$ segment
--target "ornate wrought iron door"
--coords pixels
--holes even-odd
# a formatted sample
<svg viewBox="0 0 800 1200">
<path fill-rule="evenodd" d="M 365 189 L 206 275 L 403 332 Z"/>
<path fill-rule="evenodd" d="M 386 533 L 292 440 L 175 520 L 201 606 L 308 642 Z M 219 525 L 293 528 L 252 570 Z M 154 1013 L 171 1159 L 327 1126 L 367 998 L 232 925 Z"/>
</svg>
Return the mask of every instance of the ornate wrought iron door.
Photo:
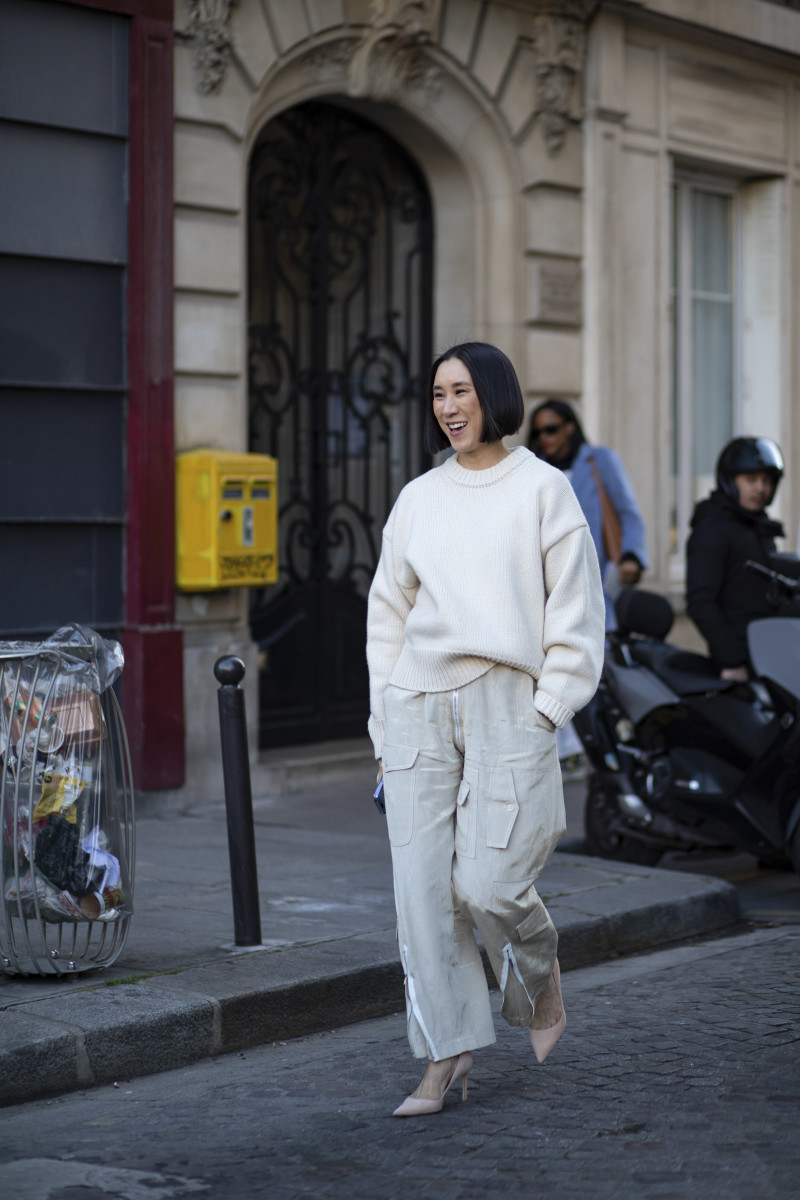
<svg viewBox="0 0 800 1200">
<path fill-rule="evenodd" d="M 260 736 L 261 747 L 362 735 L 367 727 L 368 687 L 365 654 L 366 597 L 379 554 L 382 528 L 400 488 L 426 465 L 421 436 L 424 383 L 430 363 L 432 225 L 429 195 L 418 168 L 395 141 L 370 123 L 335 105 L 313 102 L 289 110 L 266 126 L 253 152 L 250 177 L 249 348 L 250 448 L 279 458 L 281 582 L 255 593 L 251 614 L 252 633 L 262 649 Z"/>
</svg>

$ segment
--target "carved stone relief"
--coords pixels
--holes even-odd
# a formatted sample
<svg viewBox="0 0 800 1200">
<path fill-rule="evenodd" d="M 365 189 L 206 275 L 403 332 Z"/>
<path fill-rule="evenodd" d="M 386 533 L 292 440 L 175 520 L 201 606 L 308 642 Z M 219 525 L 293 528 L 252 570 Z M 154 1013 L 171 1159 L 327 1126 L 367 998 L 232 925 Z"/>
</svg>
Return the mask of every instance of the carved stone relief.
<svg viewBox="0 0 800 1200">
<path fill-rule="evenodd" d="M 441 0 L 371 0 L 369 8 L 371 26 L 355 46 L 350 62 L 348 76 L 348 93 L 353 96 L 366 96 L 383 100 L 395 98 L 408 86 L 435 91 L 437 71 L 425 57 L 425 48 L 433 43 L 437 28 Z"/>
<path fill-rule="evenodd" d="M 198 90 L 204 94 L 212 93 L 221 86 L 231 58 L 232 48 L 232 35 L 229 25 L 230 12 L 239 0 L 186 0 L 190 16 L 189 25 L 178 36 L 194 45 L 194 59 Z"/>
<path fill-rule="evenodd" d="M 382 100 L 395 99 L 406 89 L 421 89 L 433 96 L 437 89 L 438 72 L 423 51 L 434 42 L 442 0 L 369 0 L 369 25 L 360 37 L 336 40 L 314 48 L 305 58 L 304 65 L 311 71 L 339 79 L 348 94 Z M 193 46 L 198 90 L 206 95 L 221 88 L 234 48 L 229 13 L 240 0 L 185 0 L 190 19 L 186 28 L 175 35 Z"/>
<path fill-rule="evenodd" d="M 573 93 L 584 64 L 587 21 L 597 7 L 596 0 L 562 0 L 560 4 L 542 3 L 540 12 L 534 19 L 534 46 L 536 57 L 536 105 L 535 114 L 541 128 L 548 153 L 553 157 L 561 149 L 570 123 Z"/>
<path fill-rule="evenodd" d="M 440 70 L 426 52 L 435 44 L 442 0 L 369 0 L 369 24 L 359 38 L 337 39 L 312 50 L 305 60 L 306 69 L 340 82 L 350 96 L 395 101 L 407 90 L 421 90 L 432 100 L 439 90 Z M 574 88 L 583 68 L 586 23 L 598 5 L 598 0 L 529 0 L 533 11 L 532 42 L 536 58 L 535 112 L 549 155 L 555 155 L 562 147 L 571 118 Z M 198 89 L 206 95 L 220 89 L 232 57 L 233 43 L 229 14 L 239 0 L 185 0 L 190 19 L 187 27 L 176 36 L 193 44 Z"/>
</svg>

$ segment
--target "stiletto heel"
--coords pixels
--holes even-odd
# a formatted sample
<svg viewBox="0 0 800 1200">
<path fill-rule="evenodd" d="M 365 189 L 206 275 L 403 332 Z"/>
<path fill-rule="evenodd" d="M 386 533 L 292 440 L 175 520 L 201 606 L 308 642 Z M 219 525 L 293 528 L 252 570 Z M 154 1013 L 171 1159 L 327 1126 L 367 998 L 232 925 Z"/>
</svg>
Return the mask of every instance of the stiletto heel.
<svg viewBox="0 0 800 1200">
<path fill-rule="evenodd" d="M 446 1094 L 458 1079 L 462 1079 L 462 1101 L 466 1101 L 468 1089 L 468 1073 L 472 1066 L 472 1056 L 470 1052 L 464 1052 L 459 1055 L 454 1069 L 440 1098 L 436 1099 L 419 1098 L 412 1095 L 407 1097 L 399 1107 L 394 1111 L 393 1116 L 398 1117 L 406 1117 L 432 1114 L 441 1111 Z"/>
<path fill-rule="evenodd" d="M 560 984 L 560 970 L 557 958 L 554 964 L 553 977 L 561 1006 L 561 1016 L 555 1024 L 545 1029 L 535 1029 L 529 1026 L 530 1039 L 538 1062 L 543 1063 L 563 1033 L 566 1026 L 566 1018 Z"/>
</svg>

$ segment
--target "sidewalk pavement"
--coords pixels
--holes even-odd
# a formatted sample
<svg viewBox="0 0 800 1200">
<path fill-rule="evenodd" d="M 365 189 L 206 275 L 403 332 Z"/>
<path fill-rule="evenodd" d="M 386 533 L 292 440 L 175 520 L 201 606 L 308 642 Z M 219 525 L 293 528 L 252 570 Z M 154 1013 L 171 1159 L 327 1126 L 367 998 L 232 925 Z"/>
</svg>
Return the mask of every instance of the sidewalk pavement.
<svg viewBox="0 0 800 1200">
<path fill-rule="evenodd" d="M 350 784 L 254 801 L 263 946 L 250 951 L 235 947 L 225 809 L 222 802 L 163 819 L 145 815 L 137 821 L 135 910 L 126 947 L 114 968 L 67 977 L 0 977 L 0 1104 L 12 1104 L 182 1066 L 206 1057 L 323 1030 L 400 1010 L 403 1006 L 402 972 L 397 960 L 390 857 L 384 822 L 371 801 L 371 786 Z M 563 971 L 718 930 L 739 920 L 739 901 L 734 887 L 718 879 L 582 857 L 580 839 L 567 837 L 536 884 L 559 931 L 559 959 Z"/>
</svg>

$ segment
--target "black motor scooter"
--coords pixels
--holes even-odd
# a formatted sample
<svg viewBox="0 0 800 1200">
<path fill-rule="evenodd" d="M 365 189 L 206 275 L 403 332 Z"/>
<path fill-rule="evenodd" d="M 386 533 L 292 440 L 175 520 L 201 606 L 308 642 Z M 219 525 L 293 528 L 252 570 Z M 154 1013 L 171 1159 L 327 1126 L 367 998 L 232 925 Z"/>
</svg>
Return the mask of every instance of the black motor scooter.
<svg viewBox="0 0 800 1200">
<path fill-rule="evenodd" d="M 585 829 L 589 854 L 653 866 L 666 850 L 739 849 L 776 864 L 790 861 L 800 875 L 800 578 L 800 561 L 795 556 L 775 555 L 773 570 L 753 562 L 747 565 L 768 575 L 782 615 L 753 621 L 748 628 L 748 644 L 756 676 L 748 683 L 722 680 L 709 659 L 665 642 L 675 615 L 665 597 L 639 589 L 624 589 L 615 606 L 619 629 L 608 636 L 603 676 L 595 698 L 573 721 L 592 768 L 586 800 Z"/>
</svg>

